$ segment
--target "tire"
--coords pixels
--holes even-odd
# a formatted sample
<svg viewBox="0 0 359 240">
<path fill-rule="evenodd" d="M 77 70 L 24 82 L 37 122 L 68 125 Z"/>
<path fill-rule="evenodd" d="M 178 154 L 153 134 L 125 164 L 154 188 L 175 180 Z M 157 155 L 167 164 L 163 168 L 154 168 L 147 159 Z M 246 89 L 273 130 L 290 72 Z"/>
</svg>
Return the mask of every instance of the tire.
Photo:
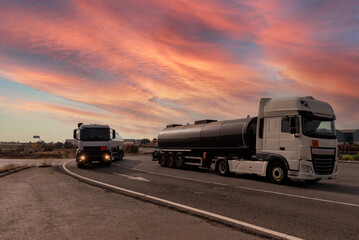
<svg viewBox="0 0 359 240">
<path fill-rule="evenodd" d="M 107 162 L 105 164 L 106 167 L 110 167 L 111 165 L 111 161 Z"/>
<path fill-rule="evenodd" d="M 313 180 L 305 180 L 304 182 L 307 184 L 315 184 L 321 180 L 322 179 L 315 179 Z"/>
<path fill-rule="evenodd" d="M 270 164 L 268 171 L 268 177 L 271 182 L 277 184 L 283 184 L 287 182 L 287 170 L 284 164 L 280 162 L 272 162 L 274 163 Z"/>
<path fill-rule="evenodd" d="M 230 174 L 229 169 L 228 161 L 225 159 L 221 159 L 217 161 L 216 167 L 216 171 L 219 175 L 224 176 L 228 176 Z"/>
<path fill-rule="evenodd" d="M 77 163 L 77 168 L 81 168 L 80 169 L 84 168 L 83 164 L 79 163 Z"/>
<path fill-rule="evenodd" d="M 184 169 L 185 167 L 185 158 L 183 154 L 181 153 L 177 153 L 175 157 L 175 164 L 176 168 L 180 169 Z"/>
<path fill-rule="evenodd" d="M 160 153 L 159 157 L 159 161 L 158 159 L 160 165 L 162 166 L 160 167 L 166 167 L 167 166 L 166 155 L 165 153 Z"/>
<path fill-rule="evenodd" d="M 175 158 L 173 154 L 174 153 L 168 153 L 166 158 L 168 167 L 173 168 L 177 167 L 176 166 Z"/>
<path fill-rule="evenodd" d="M 122 159 L 122 153 L 119 149 L 116 154 L 116 158 L 114 158 L 116 162 L 117 161 L 121 161 Z"/>
</svg>

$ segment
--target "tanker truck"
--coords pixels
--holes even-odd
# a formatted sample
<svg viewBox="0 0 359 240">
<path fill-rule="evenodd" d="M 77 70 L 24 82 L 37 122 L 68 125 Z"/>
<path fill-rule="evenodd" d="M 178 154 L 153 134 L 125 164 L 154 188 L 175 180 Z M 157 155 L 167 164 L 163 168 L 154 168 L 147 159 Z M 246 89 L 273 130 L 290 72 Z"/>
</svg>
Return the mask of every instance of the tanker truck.
<svg viewBox="0 0 359 240">
<path fill-rule="evenodd" d="M 85 125 L 82 123 L 78 123 L 78 128 L 74 129 L 73 136 L 77 141 L 78 147 L 76 153 L 76 159 L 77 167 L 81 168 L 87 165 L 98 165 L 103 164 L 106 166 L 111 166 L 111 160 L 120 160 L 124 157 L 123 146 L 123 140 L 115 130 L 110 128 L 108 125 L 92 124 Z"/>
<path fill-rule="evenodd" d="M 158 134 L 158 148 L 153 155 L 153 160 L 158 162 L 162 167 L 183 168 L 187 165 L 210 168 L 212 165 L 218 174 L 224 176 L 236 173 L 245 174 L 254 174 L 266 177 L 272 182 L 278 184 L 284 184 L 288 179 L 303 180 L 310 183 L 315 183 L 322 179 L 330 179 L 337 178 L 337 141 L 334 121 L 336 117 L 330 104 L 317 100 L 312 97 L 288 97 L 286 98 L 261 98 L 259 105 L 258 116 L 224 121 L 208 120 L 200 120 L 188 125 L 173 124 L 169 125 Z"/>
</svg>

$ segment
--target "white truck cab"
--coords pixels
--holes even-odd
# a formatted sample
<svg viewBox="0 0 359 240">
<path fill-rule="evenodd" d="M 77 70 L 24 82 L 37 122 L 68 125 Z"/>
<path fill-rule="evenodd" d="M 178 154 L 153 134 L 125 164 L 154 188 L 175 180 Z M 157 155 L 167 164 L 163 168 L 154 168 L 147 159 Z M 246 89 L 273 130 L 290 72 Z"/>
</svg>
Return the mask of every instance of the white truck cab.
<svg viewBox="0 0 359 240">
<path fill-rule="evenodd" d="M 271 167 L 265 166 L 261 175 L 266 175 L 274 182 L 280 182 L 285 178 L 305 180 L 309 182 L 314 182 L 324 179 L 336 178 L 338 176 L 337 169 L 337 141 L 334 122 L 335 116 L 333 109 L 328 103 L 317 100 L 312 97 L 290 97 L 286 98 L 262 98 L 260 102 L 258 116 L 256 147 L 256 159 L 270 165 L 273 160 L 279 162 Z"/>
</svg>

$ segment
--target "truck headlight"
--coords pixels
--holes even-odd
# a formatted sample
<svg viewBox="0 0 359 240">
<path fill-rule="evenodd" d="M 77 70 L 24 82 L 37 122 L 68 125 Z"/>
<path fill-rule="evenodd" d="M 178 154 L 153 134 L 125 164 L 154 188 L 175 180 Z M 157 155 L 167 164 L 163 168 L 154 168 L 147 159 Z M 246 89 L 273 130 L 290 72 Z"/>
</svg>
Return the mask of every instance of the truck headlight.
<svg viewBox="0 0 359 240">
<path fill-rule="evenodd" d="M 80 160 L 82 161 L 85 160 L 86 156 L 85 158 L 85 155 L 81 155 L 83 156 L 80 156 Z"/>
<path fill-rule="evenodd" d="M 302 165 L 302 170 L 303 168 L 304 172 L 311 173 L 313 173 L 312 167 L 307 165 Z"/>
<path fill-rule="evenodd" d="M 110 159 L 110 155 L 107 154 L 104 156 L 105 160 L 109 160 Z"/>
</svg>

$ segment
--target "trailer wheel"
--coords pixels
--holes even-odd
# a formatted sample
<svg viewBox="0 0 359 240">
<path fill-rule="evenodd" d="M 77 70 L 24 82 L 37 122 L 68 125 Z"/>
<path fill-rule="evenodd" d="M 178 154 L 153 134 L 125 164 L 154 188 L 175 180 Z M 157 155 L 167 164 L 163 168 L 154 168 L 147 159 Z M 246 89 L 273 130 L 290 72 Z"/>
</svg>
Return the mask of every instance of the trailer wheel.
<svg viewBox="0 0 359 240">
<path fill-rule="evenodd" d="M 175 162 L 176 168 L 183 169 L 185 166 L 185 158 L 183 154 L 181 153 L 177 153 L 175 157 Z"/>
<path fill-rule="evenodd" d="M 159 163 L 161 166 L 162 167 L 166 167 L 167 163 L 166 162 L 166 157 L 165 153 L 160 153 L 159 158 Z"/>
<path fill-rule="evenodd" d="M 175 158 L 174 157 L 173 152 L 172 154 L 171 152 L 167 154 L 167 159 L 166 157 L 167 161 L 167 165 L 171 168 L 175 168 L 176 166 Z"/>
<path fill-rule="evenodd" d="M 217 161 L 216 168 L 217 173 L 222 176 L 228 176 L 230 172 L 229 171 L 229 167 L 228 163 L 226 159 L 221 159 Z"/>
<path fill-rule="evenodd" d="M 270 164 L 269 168 L 268 177 L 271 182 L 277 184 L 284 184 L 287 180 L 287 170 L 283 163 L 277 161 Z"/>
</svg>

